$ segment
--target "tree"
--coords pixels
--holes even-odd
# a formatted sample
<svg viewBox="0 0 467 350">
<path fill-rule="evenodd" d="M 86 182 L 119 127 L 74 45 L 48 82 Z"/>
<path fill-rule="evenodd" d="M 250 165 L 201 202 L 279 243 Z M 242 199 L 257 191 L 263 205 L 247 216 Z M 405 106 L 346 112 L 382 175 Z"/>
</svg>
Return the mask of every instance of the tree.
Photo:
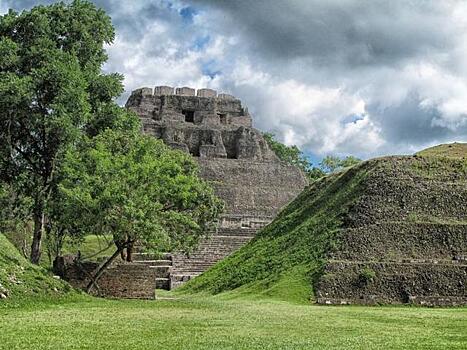
<svg viewBox="0 0 467 350">
<path fill-rule="evenodd" d="M 31 198 L 27 196 L 19 195 L 12 184 L 2 183 L 0 180 L 0 234 L 5 234 L 23 254 L 26 258 L 29 249 L 27 245 L 30 240 L 31 229 L 27 219 L 30 217 Z M 18 178 L 14 186 L 21 186 L 22 180 Z"/>
<path fill-rule="evenodd" d="M 292 146 L 288 146 L 276 140 L 274 133 L 262 133 L 269 146 L 273 150 L 280 160 L 292 165 L 298 166 L 307 176 L 311 182 L 316 180 L 326 175 L 326 173 L 332 173 L 338 170 L 355 165 L 361 162 L 361 160 L 353 156 L 349 156 L 342 158 L 335 156 L 329 155 L 323 158 L 318 167 L 314 166 L 298 147 L 294 145 Z"/>
<path fill-rule="evenodd" d="M 346 168 L 346 167 L 350 167 L 357 164 L 361 162 L 361 159 L 358 158 L 353 156 L 348 156 L 341 160 L 341 167 Z"/>
<path fill-rule="evenodd" d="M 349 167 L 357 164 L 361 162 L 361 160 L 353 156 L 348 156 L 344 158 L 342 158 L 335 156 L 327 156 L 323 158 L 324 159 L 320 162 L 320 166 L 325 172 L 330 173 L 332 173 L 343 168 Z"/>
<path fill-rule="evenodd" d="M 114 254 L 101 265 L 86 289 L 90 291 L 105 269 L 126 249 L 127 253 L 126 259 L 131 262 L 133 245 L 139 243 L 156 252 L 177 250 L 187 252 L 197 245 L 209 225 L 217 218 L 223 207 L 208 183 L 198 177 L 198 166 L 189 154 L 169 149 L 162 141 L 146 135 L 111 130 L 109 129 L 84 144 L 80 152 L 72 151 L 67 152 L 64 169 L 66 176 L 59 189 L 64 196 L 62 211 L 66 222 L 70 223 L 69 231 L 81 236 L 91 231 L 101 235 L 112 235 L 116 248 Z"/>
<path fill-rule="evenodd" d="M 297 166 L 304 172 L 309 180 L 313 181 L 325 175 L 325 174 L 319 167 L 314 167 L 307 157 L 303 153 L 296 145 L 288 146 L 276 140 L 274 133 L 263 133 L 263 136 L 267 142 L 269 146 L 280 159 L 288 164 Z"/>
<path fill-rule="evenodd" d="M 108 16 L 90 2 L 76 0 L 69 4 L 61 2 L 48 6 L 38 6 L 20 14 L 11 10 L 0 18 L 0 143 L 2 147 L 0 154 L 0 172 L 3 179 L 11 184 L 19 177 L 26 179 L 21 186 L 24 193 L 32 196 L 33 238 L 31 248 L 31 261 L 37 264 L 40 258 L 42 238 L 47 225 L 51 225 L 47 212 L 60 180 L 62 159 L 67 149 L 79 141 L 83 134 L 96 135 L 103 129 L 114 124 L 133 128 L 137 127 L 137 123 L 112 101 L 123 91 L 121 74 L 101 74 L 101 66 L 108 59 L 103 46 L 112 42 L 114 38 L 114 29 Z"/>
<path fill-rule="evenodd" d="M 327 173 L 332 173 L 339 169 L 341 166 L 341 160 L 340 158 L 336 156 L 329 155 L 325 157 L 324 157 L 320 163 L 320 167 Z"/>
</svg>

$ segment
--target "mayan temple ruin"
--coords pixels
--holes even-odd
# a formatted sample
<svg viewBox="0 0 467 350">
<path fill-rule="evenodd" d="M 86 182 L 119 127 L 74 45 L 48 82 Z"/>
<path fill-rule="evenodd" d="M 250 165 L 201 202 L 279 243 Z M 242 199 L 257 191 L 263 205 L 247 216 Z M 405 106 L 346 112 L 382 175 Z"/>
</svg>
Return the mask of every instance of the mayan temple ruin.
<svg viewBox="0 0 467 350">
<path fill-rule="evenodd" d="M 126 108 L 136 113 L 141 119 L 144 132 L 162 140 L 172 148 L 191 153 L 199 163 L 201 177 L 209 181 L 217 194 L 225 203 L 225 209 L 213 231 L 207 233 L 209 238 L 202 241 L 199 248 L 188 256 L 179 252 L 166 253 L 162 257 L 149 253 L 140 252 L 133 254 L 133 263 L 117 262 L 107 269 L 99 280 L 99 289 L 96 293 L 102 296 L 133 298 L 153 298 L 155 289 L 173 289 L 199 275 L 220 260 L 231 254 L 252 239 L 258 230 L 272 221 L 280 209 L 294 199 L 303 189 L 308 182 L 299 168 L 281 162 L 269 146 L 260 132 L 252 127 L 252 119 L 247 110 L 238 98 L 209 89 L 174 88 L 166 86 L 156 86 L 154 90 L 146 87 L 133 91 L 126 104 Z M 64 278 L 77 288 L 84 288 L 89 280 L 89 273 L 97 269 L 98 262 L 87 261 L 78 266 L 70 261 L 63 273 Z"/>
<path fill-rule="evenodd" d="M 199 163 L 202 177 L 212 183 L 219 197 L 225 201 L 226 209 L 215 232 L 211 232 L 211 238 L 203 242 L 197 251 L 189 256 L 181 254 L 172 254 L 167 257 L 164 269 L 164 261 L 157 261 L 161 273 L 157 278 L 159 288 L 171 289 L 202 273 L 216 262 L 233 252 L 250 240 L 260 228 L 271 222 L 279 210 L 299 194 L 306 184 L 306 179 L 298 168 L 283 164 L 270 149 L 261 132 L 252 127 L 252 118 L 239 99 L 227 94 L 220 94 L 210 89 L 173 88 L 166 86 L 157 86 L 154 90 L 150 88 L 143 88 L 133 91 L 126 104 L 127 108 L 137 113 L 142 121 L 144 132 L 160 139 L 172 147 L 192 154 Z M 136 258 L 147 259 L 143 253 Z"/>
</svg>

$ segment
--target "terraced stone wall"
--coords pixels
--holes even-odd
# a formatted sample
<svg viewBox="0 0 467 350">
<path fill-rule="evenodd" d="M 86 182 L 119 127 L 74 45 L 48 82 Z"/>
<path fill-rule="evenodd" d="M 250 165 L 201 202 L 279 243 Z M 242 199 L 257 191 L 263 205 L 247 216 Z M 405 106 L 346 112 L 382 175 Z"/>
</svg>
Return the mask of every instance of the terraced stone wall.
<svg viewBox="0 0 467 350">
<path fill-rule="evenodd" d="M 387 303 L 410 303 L 426 305 L 454 305 L 467 304 L 467 168 L 464 161 L 450 160 L 441 161 L 419 157 L 392 157 L 382 160 L 375 160 L 360 188 L 360 193 L 344 219 L 344 224 L 337 237 L 338 245 L 330 254 L 322 276 L 317 284 L 317 299 L 319 303 L 334 304 L 360 303 L 364 304 Z"/>
</svg>

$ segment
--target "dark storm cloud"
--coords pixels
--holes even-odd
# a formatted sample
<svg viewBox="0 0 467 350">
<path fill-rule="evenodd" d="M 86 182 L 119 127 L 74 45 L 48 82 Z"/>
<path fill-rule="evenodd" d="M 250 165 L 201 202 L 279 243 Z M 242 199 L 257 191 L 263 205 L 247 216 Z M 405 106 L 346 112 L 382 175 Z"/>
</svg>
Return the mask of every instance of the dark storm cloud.
<svg viewBox="0 0 467 350">
<path fill-rule="evenodd" d="M 434 141 L 440 142 L 444 142 L 453 137 L 461 137 L 467 135 L 467 123 L 462 124 L 454 129 L 444 126 L 436 125 L 435 121 L 442 117 L 440 112 L 435 106 L 423 107 L 423 101 L 417 93 L 410 93 L 401 103 L 384 107 L 377 104 L 371 104 L 367 106 L 367 111 L 372 117 L 376 125 L 381 128 L 383 137 L 392 144 L 427 144 Z"/>
<path fill-rule="evenodd" d="M 244 37 L 249 37 L 255 48 L 281 59 L 294 59 L 308 57 L 316 65 L 344 65 L 348 66 L 394 64 L 406 58 L 447 49 L 454 46 L 452 24 L 448 25 L 445 21 L 449 6 L 426 1 L 372 1 L 300 0 L 285 1 L 281 0 L 232 1 L 226 0 L 195 0 L 192 2 L 207 8 L 217 8 L 226 16 L 231 24 L 225 30 L 241 31 Z"/>
</svg>

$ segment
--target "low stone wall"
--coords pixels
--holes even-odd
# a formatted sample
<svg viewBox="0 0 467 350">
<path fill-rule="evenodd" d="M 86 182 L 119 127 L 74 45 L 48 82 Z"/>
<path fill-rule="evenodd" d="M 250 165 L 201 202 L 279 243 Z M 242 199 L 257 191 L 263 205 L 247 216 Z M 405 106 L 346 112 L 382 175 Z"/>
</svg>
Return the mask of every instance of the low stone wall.
<svg viewBox="0 0 467 350">
<path fill-rule="evenodd" d="M 155 299 L 156 279 L 160 274 L 158 267 L 137 263 L 129 263 L 119 262 L 110 266 L 103 274 L 97 283 L 99 287 L 92 290 L 92 294 L 103 297 L 149 299 Z M 85 289 L 90 280 L 89 276 L 93 274 L 99 264 L 92 262 L 86 262 L 81 264 L 71 263 L 65 267 L 65 275 L 62 277 L 69 282 L 74 288 Z"/>
<path fill-rule="evenodd" d="M 324 304 L 389 304 L 410 303 L 430 305 L 457 305 L 467 304 L 467 265 L 458 263 L 454 261 L 436 261 L 419 263 L 411 262 L 403 263 L 371 262 L 331 261 L 326 266 L 324 273 L 320 279 L 318 285 L 317 302 Z"/>
</svg>

